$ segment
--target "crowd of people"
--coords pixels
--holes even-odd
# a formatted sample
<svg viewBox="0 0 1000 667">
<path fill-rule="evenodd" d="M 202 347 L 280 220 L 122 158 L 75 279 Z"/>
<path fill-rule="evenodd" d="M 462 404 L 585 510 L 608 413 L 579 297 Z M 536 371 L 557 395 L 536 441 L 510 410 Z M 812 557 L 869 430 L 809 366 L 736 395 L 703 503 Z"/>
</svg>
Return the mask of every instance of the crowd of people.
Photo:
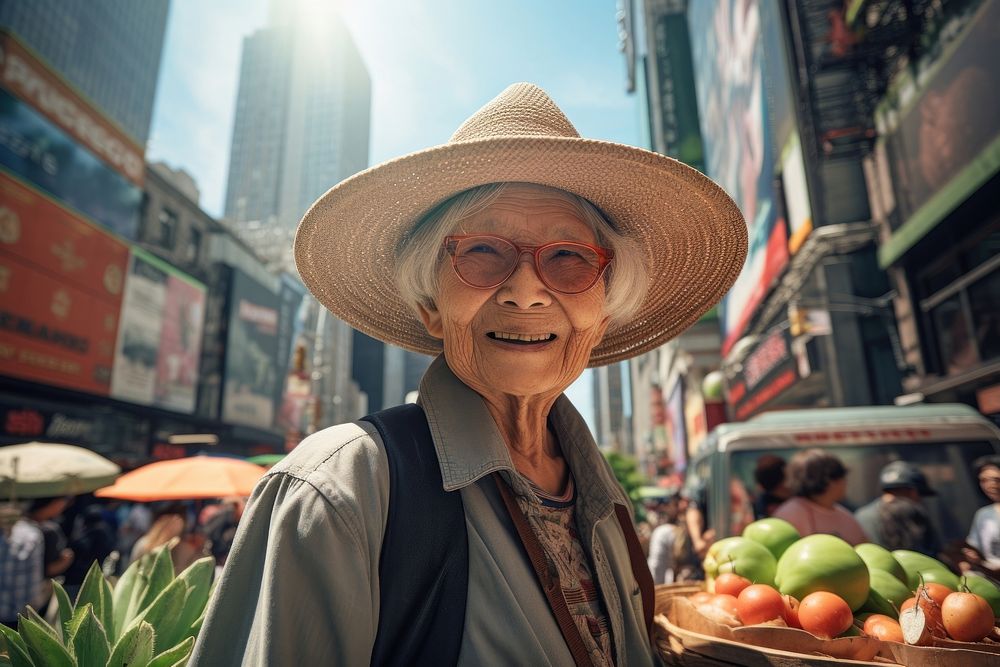
<svg viewBox="0 0 1000 667">
<path fill-rule="evenodd" d="M 200 557 L 213 556 L 220 570 L 226 559 L 245 503 L 243 498 L 231 498 L 208 501 L 133 503 L 101 500 L 87 495 L 36 499 L 28 501 L 11 513 L 8 524 L 0 528 L 0 623 L 16 628 L 18 614 L 28 604 L 44 616 L 54 617 L 57 612 L 52 581 L 58 581 L 74 599 L 93 563 L 97 563 L 106 575 L 117 576 L 142 556 L 175 539 L 171 552 L 177 574 Z"/>
<path fill-rule="evenodd" d="M 788 460 L 769 453 L 758 458 L 754 472 L 757 491 L 751 502 L 755 519 L 774 517 L 789 521 L 802 536 L 818 533 L 835 534 L 851 544 L 874 543 L 891 550 L 902 549 L 916 551 L 946 561 L 962 571 L 973 571 L 1000 578 L 1000 456 L 984 456 L 973 462 L 973 470 L 989 503 L 976 512 L 965 540 L 945 545 L 922 499 L 936 494 L 921 471 L 915 464 L 897 459 L 884 466 L 879 475 L 880 495 L 853 512 L 842 504 L 847 494 L 848 469 L 838 457 L 826 449 L 801 450 Z M 645 534 L 649 566 L 656 584 L 699 580 L 703 575 L 699 565 L 716 536 L 708 521 L 705 489 L 683 491 L 675 488 L 646 503 L 646 520 L 639 532 Z"/>
</svg>

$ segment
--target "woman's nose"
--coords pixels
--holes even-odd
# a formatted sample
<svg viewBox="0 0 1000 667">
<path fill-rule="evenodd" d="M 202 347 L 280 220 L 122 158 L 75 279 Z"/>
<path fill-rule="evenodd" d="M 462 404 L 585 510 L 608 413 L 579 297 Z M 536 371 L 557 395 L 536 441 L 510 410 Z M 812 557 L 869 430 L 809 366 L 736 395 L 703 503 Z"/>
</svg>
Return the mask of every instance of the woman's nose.
<svg viewBox="0 0 1000 667">
<path fill-rule="evenodd" d="M 500 303 L 520 308 L 528 308 L 548 306 L 551 302 L 551 295 L 548 289 L 537 273 L 532 255 L 525 253 L 519 258 L 517 266 L 511 275 L 498 289 L 496 296 Z"/>
</svg>

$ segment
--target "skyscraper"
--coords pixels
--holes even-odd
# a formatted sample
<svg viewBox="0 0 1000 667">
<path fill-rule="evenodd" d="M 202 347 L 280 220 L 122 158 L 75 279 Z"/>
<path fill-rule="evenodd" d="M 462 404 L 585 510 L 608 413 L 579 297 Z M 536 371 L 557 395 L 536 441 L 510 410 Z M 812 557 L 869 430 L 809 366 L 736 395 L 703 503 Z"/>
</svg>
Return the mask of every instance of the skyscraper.
<svg viewBox="0 0 1000 667">
<path fill-rule="evenodd" d="M 148 138 L 170 0 L 145 0 L 139 3 L 128 0 L 17 0 L 0 2 L 0 27 L 7 28 L 95 104 L 142 147 Z"/>
<path fill-rule="evenodd" d="M 244 39 L 239 88 L 235 114 L 225 209 L 225 215 L 250 244 L 257 245 L 272 263 L 287 266 L 293 229 L 310 204 L 330 186 L 367 167 L 370 122 L 371 88 L 369 74 L 343 21 L 332 12 L 305 13 L 290 3 L 284 6 L 272 5 L 269 25 Z"/>
</svg>

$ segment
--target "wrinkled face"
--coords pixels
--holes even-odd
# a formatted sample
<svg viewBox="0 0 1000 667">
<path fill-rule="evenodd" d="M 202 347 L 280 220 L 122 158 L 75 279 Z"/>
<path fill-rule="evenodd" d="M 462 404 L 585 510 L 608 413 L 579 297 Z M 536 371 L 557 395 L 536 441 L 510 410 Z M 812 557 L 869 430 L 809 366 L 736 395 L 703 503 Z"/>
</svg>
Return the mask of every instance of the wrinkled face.
<svg viewBox="0 0 1000 667">
<path fill-rule="evenodd" d="M 569 295 L 549 290 L 537 275 L 530 255 L 524 253 L 512 275 L 498 287 L 487 289 L 470 287 L 459 279 L 446 255 L 440 261 L 440 286 L 435 307 L 423 310 L 422 317 L 430 335 L 443 340 L 446 359 L 453 372 L 468 385 L 483 395 L 501 393 L 516 396 L 556 395 L 570 385 L 586 367 L 592 349 L 600 342 L 609 321 L 604 314 L 605 291 L 602 279 L 584 293 Z M 573 241 L 599 245 L 592 228 L 583 220 L 570 199 L 561 192 L 539 186 L 512 184 L 488 207 L 462 221 L 452 234 L 486 234 L 504 237 L 520 245 L 539 245 L 556 241 Z"/>
</svg>

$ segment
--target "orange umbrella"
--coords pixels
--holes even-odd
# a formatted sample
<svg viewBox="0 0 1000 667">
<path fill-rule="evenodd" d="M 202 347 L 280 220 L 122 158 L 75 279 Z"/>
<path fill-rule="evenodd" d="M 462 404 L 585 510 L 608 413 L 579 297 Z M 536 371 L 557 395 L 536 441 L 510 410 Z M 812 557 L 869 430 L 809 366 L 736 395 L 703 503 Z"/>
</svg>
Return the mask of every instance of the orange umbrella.
<svg viewBox="0 0 1000 667">
<path fill-rule="evenodd" d="M 142 502 L 168 500 L 204 499 L 231 496 L 248 496 L 265 472 L 263 467 L 239 459 L 205 456 L 195 456 L 179 459 L 160 461 L 148 464 L 120 476 L 114 484 L 96 491 L 94 496 Z"/>
</svg>

